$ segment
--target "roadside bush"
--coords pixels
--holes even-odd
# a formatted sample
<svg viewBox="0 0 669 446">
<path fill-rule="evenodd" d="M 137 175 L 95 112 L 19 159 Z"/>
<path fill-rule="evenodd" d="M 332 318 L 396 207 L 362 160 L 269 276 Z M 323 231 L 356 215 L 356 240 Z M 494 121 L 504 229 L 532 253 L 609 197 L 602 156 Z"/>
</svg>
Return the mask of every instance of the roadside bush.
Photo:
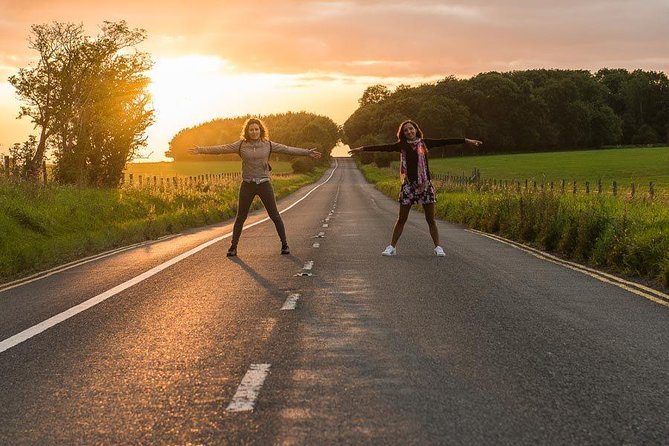
<svg viewBox="0 0 669 446">
<path fill-rule="evenodd" d="M 396 153 L 378 152 L 374 152 L 374 162 L 377 166 L 382 168 L 385 167 L 390 167 L 391 163 L 397 159 L 398 159 L 398 155 Z"/>
<path fill-rule="evenodd" d="M 314 171 L 315 167 L 315 162 L 311 158 L 305 157 L 295 158 L 291 163 L 292 169 L 293 169 L 293 173 L 298 174 L 309 173 Z"/>
</svg>

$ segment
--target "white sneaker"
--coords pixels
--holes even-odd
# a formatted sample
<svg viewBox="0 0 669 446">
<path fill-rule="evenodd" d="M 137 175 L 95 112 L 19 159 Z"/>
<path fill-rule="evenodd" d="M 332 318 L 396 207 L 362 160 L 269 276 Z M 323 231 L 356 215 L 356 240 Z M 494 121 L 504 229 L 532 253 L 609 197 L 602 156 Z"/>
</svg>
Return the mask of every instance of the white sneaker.
<svg viewBox="0 0 669 446">
<path fill-rule="evenodd" d="M 440 246 L 436 246 L 434 249 L 435 254 L 439 257 L 443 257 L 446 255 L 442 247 Z"/>
<path fill-rule="evenodd" d="M 392 256 L 396 255 L 396 248 L 391 245 L 388 245 L 384 251 L 382 253 L 383 256 Z"/>
</svg>

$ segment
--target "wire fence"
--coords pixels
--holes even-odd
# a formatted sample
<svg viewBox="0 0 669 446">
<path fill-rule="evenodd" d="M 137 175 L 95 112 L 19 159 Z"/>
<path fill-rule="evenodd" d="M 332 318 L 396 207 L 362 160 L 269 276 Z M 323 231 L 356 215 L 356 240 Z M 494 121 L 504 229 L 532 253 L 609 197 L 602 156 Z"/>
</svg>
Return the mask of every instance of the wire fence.
<svg viewBox="0 0 669 446">
<path fill-rule="evenodd" d="M 564 179 L 557 181 L 541 181 L 526 179 L 508 179 L 500 180 L 496 179 L 482 178 L 478 169 L 474 169 L 470 175 L 462 175 L 439 174 L 432 175 L 436 189 L 459 189 L 476 190 L 481 192 L 490 191 L 537 192 L 550 192 L 564 194 L 569 193 L 575 195 L 580 194 L 591 195 L 589 194 L 608 195 L 633 199 L 638 198 L 654 200 L 659 199 L 669 201 L 669 195 L 668 191 L 657 188 L 653 181 L 643 184 L 631 182 L 625 184 L 615 180 L 605 183 L 600 179 L 593 181 L 577 181 Z"/>
<path fill-rule="evenodd" d="M 205 185 L 225 185 L 231 182 L 236 182 L 241 181 L 242 177 L 240 172 L 226 173 L 209 173 L 197 175 L 171 175 L 143 173 L 142 174 L 128 173 L 124 172 L 121 177 L 119 187 L 124 188 L 155 188 L 163 190 L 186 190 L 190 188 L 200 188 Z M 20 170 L 13 159 L 6 155 L 0 168 L 0 178 L 8 181 L 21 182 Z M 41 167 L 39 178 L 40 184 L 47 184 L 54 181 L 48 170 L 45 160 Z M 281 173 L 273 173 L 271 177 L 281 177 L 293 175 L 292 173 L 286 172 Z"/>
</svg>

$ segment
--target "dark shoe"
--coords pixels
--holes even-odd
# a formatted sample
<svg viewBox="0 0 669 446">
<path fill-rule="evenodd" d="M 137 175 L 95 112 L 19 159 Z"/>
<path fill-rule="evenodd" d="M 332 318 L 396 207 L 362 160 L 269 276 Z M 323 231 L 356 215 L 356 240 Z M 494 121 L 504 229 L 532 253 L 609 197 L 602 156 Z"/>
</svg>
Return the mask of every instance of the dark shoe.
<svg viewBox="0 0 669 446">
<path fill-rule="evenodd" d="M 289 245 L 283 245 L 281 249 L 281 255 L 286 255 L 290 254 L 290 250 L 288 246 Z"/>
<path fill-rule="evenodd" d="M 237 248 L 233 246 L 231 246 L 228 250 L 226 255 L 229 257 L 233 257 L 237 255 Z"/>
</svg>

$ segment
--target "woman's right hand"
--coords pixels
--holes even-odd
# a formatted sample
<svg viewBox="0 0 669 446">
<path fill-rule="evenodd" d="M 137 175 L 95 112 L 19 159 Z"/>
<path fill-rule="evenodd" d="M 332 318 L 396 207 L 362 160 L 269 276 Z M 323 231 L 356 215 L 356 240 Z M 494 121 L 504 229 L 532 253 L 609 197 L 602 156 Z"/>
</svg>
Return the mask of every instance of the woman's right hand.
<svg viewBox="0 0 669 446">
<path fill-rule="evenodd" d="M 362 147 L 358 147 L 356 148 L 350 149 L 348 152 L 349 154 L 354 155 L 362 151 Z"/>
<path fill-rule="evenodd" d="M 188 153 L 192 155 L 199 154 L 199 149 L 196 145 L 196 147 L 189 148 L 187 149 Z"/>
</svg>

